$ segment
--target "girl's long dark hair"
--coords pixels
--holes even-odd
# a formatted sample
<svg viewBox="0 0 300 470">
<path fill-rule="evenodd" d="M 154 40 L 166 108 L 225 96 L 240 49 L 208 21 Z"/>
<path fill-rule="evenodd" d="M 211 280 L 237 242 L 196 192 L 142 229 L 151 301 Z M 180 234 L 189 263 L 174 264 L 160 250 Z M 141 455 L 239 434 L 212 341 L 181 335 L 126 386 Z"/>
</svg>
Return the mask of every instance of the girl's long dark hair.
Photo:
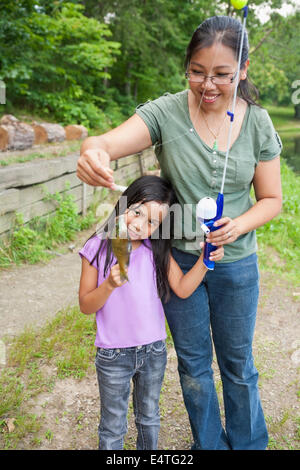
<svg viewBox="0 0 300 470">
<path fill-rule="evenodd" d="M 169 182 L 157 176 L 151 175 L 145 175 L 135 180 L 124 192 L 110 215 L 103 226 L 94 233 L 89 239 L 98 234 L 107 234 L 107 237 L 102 237 L 98 250 L 90 264 L 96 259 L 99 268 L 99 259 L 104 248 L 106 247 L 106 256 L 104 266 L 104 275 L 105 277 L 113 262 L 113 254 L 110 236 L 115 227 L 117 217 L 125 212 L 131 206 L 138 203 L 144 203 L 154 201 L 166 204 L 170 207 L 178 202 L 174 191 Z M 168 272 L 171 249 L 171 240 L 174 234 L 174 215 L 173 211 L 169 211 L 163 222 L 164 226 L 170 227 L 169 236 L 166 238 L 163 234 L 163 225 L 161 224 L 149 238 L 153 254 L 154 267 L 156 272 L 156 279 L 158 295 L 161 299 L 168 300 L 170 293 L 170 289 L 168 281 Z"/>
<path fill-rule="evenodd" d="M 185 60 L 185 68 L 187 69 L 194 53 L 203 48 L 212 46 L 215 43 L 219 42 L 225 46 L 229 47 L 233 52 L 237 60 L 241 40 L 242 30 L 242 25 L 239 21 L 232 17 L 226 16 L 214 16 L 207 19 L 197 27 L 187 48 Z M 253 85 L 248 77 L 244 80 L 240 80 L 238 88 L 238 93 L 248 104 L 260 106 L 256 101 L 258 99 L 259 95 L 257 88 Z M 245 30 L 241 59 L 241 71 L 243 68 L 248 58 L 249 52 L 249 45 L 247 32 Z"/>
</svg>

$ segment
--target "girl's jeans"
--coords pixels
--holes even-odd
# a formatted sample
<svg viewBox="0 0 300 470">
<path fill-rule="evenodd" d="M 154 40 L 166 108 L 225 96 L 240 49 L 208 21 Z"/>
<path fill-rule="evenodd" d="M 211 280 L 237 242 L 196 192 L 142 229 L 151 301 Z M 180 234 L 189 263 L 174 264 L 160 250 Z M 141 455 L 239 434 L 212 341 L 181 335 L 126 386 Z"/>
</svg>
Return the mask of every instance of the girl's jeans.
<svg viewBox="0 0 300 470">
<path fill-rule="evenodd" d="M 194 442 L 192 449 L 265 449 L 269 440 L 260 401 L 257 382 L 258 374 L 253 362 L 252 351 L 252 343 L 254 331 L 259 290 L 258 283 L 259 278 L 256 253 L 239 261 L 228 263 L 216 263 L 215 271 L 208 271 L 202 283 L 188 299 L 180 299 L 173 292 L 169 302 L 164 305 L 165 312 L 173 338 L 178 358 L 178 368 L 185 405 L 189 416 Z M 213 373 L 211 366 L 213 357 L 212 337 L 222 380 L 226 425 L 226 433 L 221 424 L 218 400 L 214 384 Z M 193 266 L 197 259 L 194 255 L 173 248 L 173 255 L 183 271 L 187 272 Z"/>
<path fill-rule="evenodd" d="M 95 361 L 99 386 L 101 406 L 100 410 L 101 416 L 98 430 L 100 450 L 123 450 L 123 437 L 127 432 L 127 414 L 131 379 L 133 379 L 133 403 L 136 427 L 138 432 L 137 441 L 137 450 L 157 449 L 158 436 L 160 425 L 159 400 L 167 359 L 166 342 L 162 340 L 143 346 L 115 349 L 108 349 L 98 348 Z"/>
</svg>

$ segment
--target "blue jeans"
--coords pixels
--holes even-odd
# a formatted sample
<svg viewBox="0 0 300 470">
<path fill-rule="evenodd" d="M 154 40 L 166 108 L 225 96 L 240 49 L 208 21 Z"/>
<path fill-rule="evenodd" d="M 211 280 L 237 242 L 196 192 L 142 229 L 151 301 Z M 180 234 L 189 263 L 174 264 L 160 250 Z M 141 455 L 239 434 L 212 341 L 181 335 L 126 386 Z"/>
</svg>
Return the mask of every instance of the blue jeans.
<svg viewBox="0 0 300 470">
<path fill-rule="evenodd" d="M 165 341 L 161 340 L 147 345 L 128 348 L 112 349 L 98 348 L 95 359 L 100 395 L 100 422 L 98 430 L 100 450 L 123 450 L 123 438 L 127 432 L 127 415 L 131 378 L 133 381 L 133 403 L 136 427 L 138 432 L 137 441 L 137 450 L 156 450 L 160 425 L 159 402 L 160 393 L 167 361 L 167 354 Z"/>
<path fill-rule="evenodd" d="M 173 337 L 178 359 L 178 368 L 185 405 L 189 416 L 194 442 L 192 449 L 232 449 L 257 450 L 267 448 L 268 436 L 258 391 L 258 374 L 253 362 L 252 345 L 256 316 L 259 288 L 258 283 L 259 277 L 256 253 L 239 261 L 228 263 L 216 263 L 215 271 L 208 271 L 202 283 L 188 299 L 180 299 L 173 292 L 170 300 L 164 306 L 166 317 Z M 222 428 L 218 400 L 213 380 L 212 361 L 213 357 L 212 338 L 222 379 L 225 411 L 226 431 Z M 173 255 L 183 271 L 187 272 L 193 266 L 197 259 L 194 255 L 173 248 Z"/>
</svg>

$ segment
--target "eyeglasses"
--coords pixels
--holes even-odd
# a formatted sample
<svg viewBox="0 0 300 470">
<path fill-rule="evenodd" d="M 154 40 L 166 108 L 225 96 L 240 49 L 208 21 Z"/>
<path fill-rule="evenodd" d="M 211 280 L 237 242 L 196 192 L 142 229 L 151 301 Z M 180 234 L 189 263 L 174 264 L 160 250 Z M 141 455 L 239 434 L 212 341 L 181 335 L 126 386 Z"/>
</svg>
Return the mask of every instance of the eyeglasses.
<svg viewBox="0 0 300 470">
<path fill-rule="evenodd" d="M 209 78 L 213 84 L 220 85 L 227 85 L 231 84 L 235 80 L 237 73 L 238 72 L 232 73 L 213 76 L 208 76 L 201 72 L 197 72 L 195 71 L 193 72 L 186 72 L 185 75 L 186 79 L 187 79 L 191 82 L 199 83 L 203 83 L 205 80 Z"/>
</svg>

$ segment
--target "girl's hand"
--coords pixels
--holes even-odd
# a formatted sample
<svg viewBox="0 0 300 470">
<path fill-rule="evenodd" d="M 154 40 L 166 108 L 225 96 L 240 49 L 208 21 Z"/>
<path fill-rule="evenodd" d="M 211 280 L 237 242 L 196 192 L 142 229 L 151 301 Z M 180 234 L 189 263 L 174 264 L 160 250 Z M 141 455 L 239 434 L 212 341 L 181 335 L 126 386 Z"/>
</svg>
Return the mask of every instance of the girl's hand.
<svg viewBox="0 0 300 470">
<path fill-rule="evenodd" d="M 222 245 L 212 252 L 211 253 L 209 259 L 212 261 L 220 261 L 224 256 L 224 249 Z M 204 248 L 205 244 L 206 243 L 202 242 L 200 244 L 201 250 L 202 248 L 201 257 L 203 261 L 204 252 Z"/>
<path fill-rule="evenodd" d="M 113 170 L 109 167 L 110 161 L 110 157 L 107 152 L 102 149 L 90 149 L 82 152 L 78 160 L 77 167 L 77 175 L 79 179 L 88 184 L 94 186 L 101 186 L 111 188 L 113 187 Z"/>
<path fill-rule="evenodd" d="M 224 250 L 223 246 L 220 246 L 214 251 L 210 253 L 210 255 L 209 259 L 212 261 L 220 261 L 224 256 Z"/>
<path fill-rule="evenodd" d="M 211 232 L 207 235 L 206 241 L 214 246 L 219 246 L 228 244 L 233 242 L 242 234 L 240 233 L 237 221 L 228 217 L 223 217 L 215 222 L 213 226 L 222 226 L 221 228 L 215 231 Z"/>
<path fill-rule="evenodd" d="M 115 264 L 111 269 L 110 274 L 108 278 L 108 284 L 109 284 L 111 288 L 115 288 L 120 287 L 126 283 L 127 282 L 126 278 L 125 280 L 121 280 L 120 268 L 119 264 Z M 126 267 L 126 274 L 128 274 L 128 271 Z"/>
</svg>

